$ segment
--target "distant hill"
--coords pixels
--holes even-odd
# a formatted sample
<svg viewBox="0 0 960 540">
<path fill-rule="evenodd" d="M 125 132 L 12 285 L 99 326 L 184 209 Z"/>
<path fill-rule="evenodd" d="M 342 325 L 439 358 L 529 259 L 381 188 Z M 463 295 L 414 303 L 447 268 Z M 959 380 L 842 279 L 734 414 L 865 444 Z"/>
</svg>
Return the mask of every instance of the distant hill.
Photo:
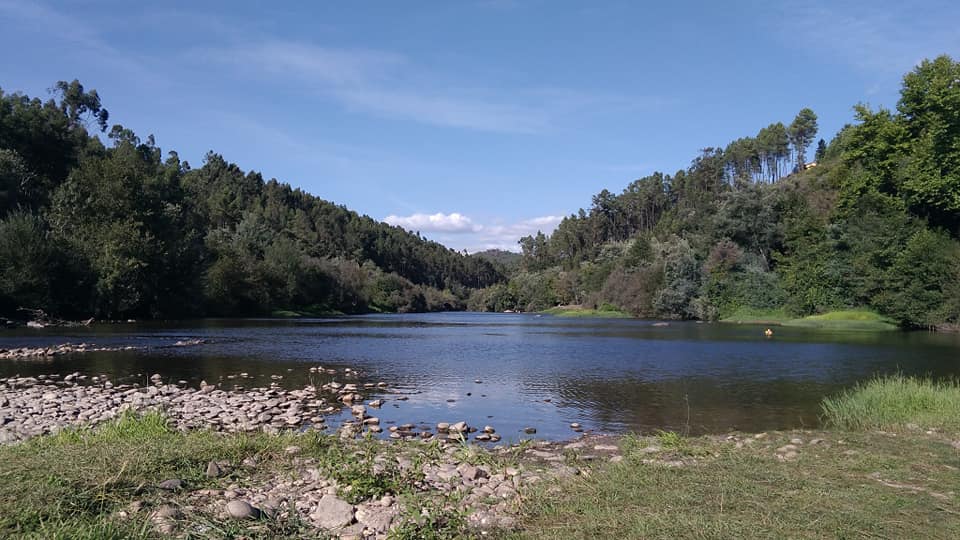
<svg viewBox="0 0 960 540">
<path fill-rule="evenodd" d="M 45 101 L 0 91 L 0 315 L 15 318 L 20 308 L 42 309 L 51 315 L 106 318 L 264 315 L 275 312 L 308 313 L 463 309 L 472 288 L 490 286 L 506 278 L 498 266 L 483 258 L 469 257 L 404 230 L 372 219 L 255 172 L 245 171 L 211 151 L 200 168 L 193 168 L 171 151 L 165 157 L 151 135 L 145 141 L 121 125 L 112 125 L 98 94 L 75 81 L 56 83 L 56 98 Z M 96 134 L 106 134 L 107 147 Z"/>
<path fill-rule="evenodd" d="M 591 206 L 565 218 L 549 236 L 541 233 L 522 238 L 520 267 L 510 280 L 473 293 L 469 307 L 479 310 L 543 310 L 561 304 L 627 312 L 642 317 L 689 319 L 777 320 L 852 309 L 871 310 L 908 328 L 956 328 L 960 320 L 960 105 L 960 64 L 945 56 L 921 64 L 905 76 L 896 112 L 855 106 L 857 124 L 847 126 L 828 144 L 821 138 L 809 168 L 806 157 L 818 131 L 816 113 L 803 108 L 788 126 L 779 121 L 721 147 L 703 149 L 688 167 L 671 174 L 659 172 L 629 183 L 619 194 L 604 190 L 593 197 Z"/>
<path fill-rule="evenodd" d="M 490 249 L 472 254 L 471 256 L 483 260 L 485 260 L 500 266 L 507 275 L 511 275 L 519 269 L 522 255 L 519 253 L 498 249 Z"/>
</svg>

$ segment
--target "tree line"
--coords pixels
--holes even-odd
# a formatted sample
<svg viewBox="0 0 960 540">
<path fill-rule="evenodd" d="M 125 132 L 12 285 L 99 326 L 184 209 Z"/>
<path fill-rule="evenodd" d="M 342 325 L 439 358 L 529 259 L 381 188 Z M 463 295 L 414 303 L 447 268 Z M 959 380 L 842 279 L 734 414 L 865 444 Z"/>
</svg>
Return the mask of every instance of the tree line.
<svg viewBox="0 0 960 540">
<path fill-rule="evenodd" d="M 143 140 L 120 124 L 109 125 L 110 116 L 95 90 L 87 90 L 77 80 L 57 83 L 46 101 L 0 90 L 0 316 L 15 318 L 19 308 L 41 309 L 60 316 L 113 318 L 263 315 L 279 310 L 314 312 L 416 311 L 462 309 L 472 289 L 490 286 L 505 279 L 500 266 L 480 257 L 469 257 L 407 231 L 374 220 L 252 171 L 247 173 L 214 152 L 207 153 L 202 167 L 193 168 L 172 151 L 164 155 L 152 136 Z"/>
<path fill-rule="evenodd" d="M 688 167 L 671 175 L 659 172 L 632 182 L 618 195 L 605 190 L 593 197 L 591 208 L 566 217 L 550 236 L 539 233 L 521 239 L 522 260 L 510 280 L 473 293 L 469 307 L 480 310 L 540 310 L 564 303 L 617 308 L 638 316 L 714 320 L 746 312 L 782 312 L 797 316 L 858 307 L 873 309 L 909 328 L 960 324 L 960 73 L 960 65 L 946 55 L 923 62 L 904 77 L 896 111 L 855 106 L 855 122 L 846 126 L 828 143 L 820 138 L 813 167 L 807 167 L 806 155 L 817 134 L 817 117 L 811 109 L 803 109 L 788 127 L 778 122 L 720 148 L 704 148 Z"/>
</svg>

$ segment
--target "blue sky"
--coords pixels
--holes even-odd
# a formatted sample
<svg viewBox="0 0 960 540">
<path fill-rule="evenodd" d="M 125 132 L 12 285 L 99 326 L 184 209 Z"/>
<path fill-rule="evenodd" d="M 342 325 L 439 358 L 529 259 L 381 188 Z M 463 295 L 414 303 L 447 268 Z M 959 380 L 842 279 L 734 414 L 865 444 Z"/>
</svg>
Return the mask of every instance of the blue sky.
<svg viewBox="0 0 960 540">
<path fill-rule="evenodd" d="M 821 135 L 828 139 L 851 118 L 854 103 L 895 107 L 901 76 L 923 58 L 945 53 L 960 58 L 960 2 L 737 2 L 592 2 L 502 0 L 439 2 L 44 2 L 0 0 L 0 88 L 43 97 L 56 80 L 77 78 L 98 91 L 114 122 L 119 122 L 198 166 L 209 149 L 248 169 L 254 169 L 365 214 L 417 230 L 456 249 L 515 248 L 517 237 L 542 229 L 549 232 L 561 217 L 589 205 L 591 196 L 605 188 L 618 192 L 634 179 L 658 170 L 671 172 L 687 166 L 700 148 L 723 145 L 777 120 L 788 124 L 801 107 L 812 107 L 820 117 Z"/>
</svg>

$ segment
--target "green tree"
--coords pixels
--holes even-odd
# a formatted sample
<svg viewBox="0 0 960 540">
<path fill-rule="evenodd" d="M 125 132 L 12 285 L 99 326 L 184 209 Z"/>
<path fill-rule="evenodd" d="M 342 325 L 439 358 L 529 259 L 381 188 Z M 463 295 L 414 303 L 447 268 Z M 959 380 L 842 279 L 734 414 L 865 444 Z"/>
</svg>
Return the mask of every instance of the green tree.
<svg viewBox="0 0 960 540">
<path fill-rule="evenodd" d="M 817 115 L 810 108 L 803 108 L 799 112 L 790 126 L 788 131 L 789 135 L 790 143 L 793 148 L 796 159 L 796 170 L 802 170 L 806 162 L 806 150 L 815 138 L 818 130 Z"/>
</svg>

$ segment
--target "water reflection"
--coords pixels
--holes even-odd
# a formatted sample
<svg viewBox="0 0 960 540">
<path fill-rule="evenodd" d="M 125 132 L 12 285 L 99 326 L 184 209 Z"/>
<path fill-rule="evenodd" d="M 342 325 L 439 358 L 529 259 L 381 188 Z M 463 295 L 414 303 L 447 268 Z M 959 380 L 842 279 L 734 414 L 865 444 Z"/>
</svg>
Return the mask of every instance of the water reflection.
<svg viewBox="0 0 960 540">
<path fill-rule="evenodd" d="M 700 433 L 732 429 L 757 430 L 816 425 L 820 398 L 875 374 L 898 371 L 949 377 L 960 374 L 960 336 L 923 333 L 831 332 L 789 328 L 778 328 L 773 339 L 766 339 L 758 326 L 684 323 L 656 326 L 650 321 L 553 318 L 545 315 L 461 314 L 383 315 L 285 321 L 267 320 L 219 320 L 103 326 L 75 329 L 15 330 L 0 334 L 0 348 L 86 341 L 106 346 L 138 346 L 144 350 L 59 357 L 45 361 L 0 363 L 0 376 L 79 372 L 110 375 L 115 381 L 145 382 L 152 373 L 198 385 L 201 380 L 248 387 L 269 385 L 277 375 L 287 388 L 327 382 L 329 376 L 309 373 L 311 365 L 363 368 L 366 382 L 389 381 L 390 389 L 368 397 L 385 397 L 389 402 L 378 414 L 383 421 L 429 423 L 464 420 L 476 425 L 492 424 L 509 439 L 526 426 L 536 426 L 540 437 L 568 437 L 570 421 L 601 431 L 672 429 Z M 194 347 L 173 347 L 178 340 L 201 339 L 207 343 Z M 230 378 L 247 372 L 249 379 Z"/>
</svg>

